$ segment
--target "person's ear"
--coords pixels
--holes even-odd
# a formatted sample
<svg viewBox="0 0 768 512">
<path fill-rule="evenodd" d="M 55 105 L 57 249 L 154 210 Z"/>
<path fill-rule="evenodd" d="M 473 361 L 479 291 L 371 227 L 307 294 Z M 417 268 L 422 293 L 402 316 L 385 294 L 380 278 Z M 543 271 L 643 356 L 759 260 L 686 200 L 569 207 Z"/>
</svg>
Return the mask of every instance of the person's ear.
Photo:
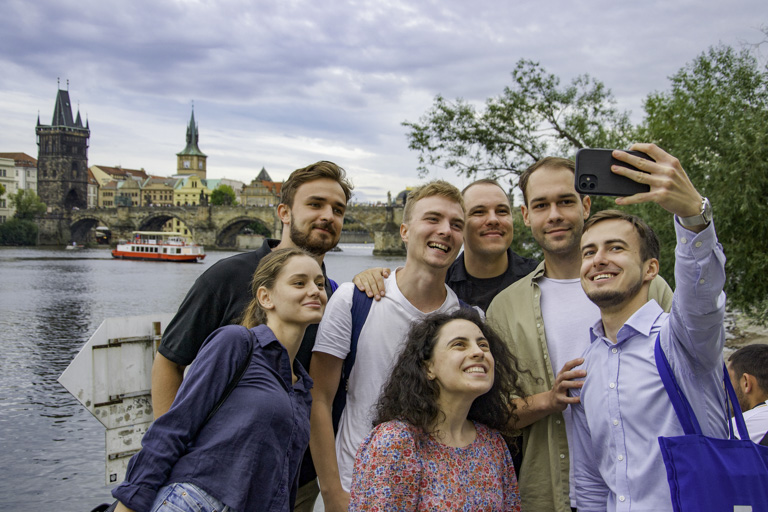
<svg viewBox="0 0 768 512">
<path fill-rule="evenodd" d="M 291 225 L 291 211 L 290 207 L 286 204 L 280 203 L 277 208 L 277 212 L 282 224 L 287 225 Z"/>
<path fill-rule="evenodd" d="M 266 287 L 262 286 L 257 289 L 257 299 L 262 308 L 266 311 L 274 309 L 274 305 L 271 299 L 270 292 Z"/>
<path fill-rule="evenodd" d="M 643 281 L 646 282 L 650 282 L 658 275 L 660 266 L 658 259 L 654 258 L 650 258 L 645 264 L 645 273 Z"/>
</svg>

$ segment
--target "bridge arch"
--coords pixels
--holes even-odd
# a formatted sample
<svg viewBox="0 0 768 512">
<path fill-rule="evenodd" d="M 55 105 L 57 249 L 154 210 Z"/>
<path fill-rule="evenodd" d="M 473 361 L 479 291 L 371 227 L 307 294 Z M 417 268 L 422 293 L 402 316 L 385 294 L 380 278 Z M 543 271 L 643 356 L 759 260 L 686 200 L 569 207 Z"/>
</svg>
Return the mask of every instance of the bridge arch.
<svg viewBox="0 0 768 512">
<path fill-rule="evenodd" d="M 257 217 L 241 216 L 230 220 L 216 233 L 216 247 L 221 248 L 235 248 L 237 245 L 237 235 L 241 233 L 250 224 L 256 223 L 262 226 L 262 232 L 269 233 L 270 238 L 272 235 L 272 226 L 267 225 L 263 220 Z"/>
<path fill-rule="evenodd" d="M 70 237 L 72 241 L 82 244 L 94 242 L 93 236 L 91 235 L 91 231 L 98 226 L 105 226 L 109 227 L 105 221 L 97 216 L 82 216 L 70 225 Z"/>
</svg>

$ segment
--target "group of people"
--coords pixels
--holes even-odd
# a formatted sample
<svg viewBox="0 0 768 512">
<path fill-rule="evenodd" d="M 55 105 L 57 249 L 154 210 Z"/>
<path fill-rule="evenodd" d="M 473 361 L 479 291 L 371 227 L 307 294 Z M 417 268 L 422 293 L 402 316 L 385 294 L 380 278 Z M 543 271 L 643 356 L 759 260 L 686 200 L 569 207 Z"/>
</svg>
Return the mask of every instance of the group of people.
<svg viewBox="0 0 768 512">
<path fill-rule="evenodd" d="M 657 438 L 682 433 L 657 371 L 652 351 L 657 337 L 707 436 L 726 437 L 727 426 L 716 420 L 725 407 L 722 374 L 725 259 L 715 234 L 710 205 L 693 186 L 678 161 L 653 144 L 635 144 L 651 161 L 617 150 L 614 157 L 645 172 L 615 166 L 614 172 L 650 186 L 650 192 L 617 199 L 618 205 L 652 201 L 673 214 L 677 237 L 675 294 L 659 276 L 659 239 L 641 219 L 612 209 L 590 216 L 590 198 L 575 191 L 573 161 L 546 157 L 520 175 L 523 220 L 544 253 L 542 263 L 512 253 L 512 209 L 506 192 L 493 180 L 479 180 L 461 191 L 443 181 L 433 181 L 409 193 L 400 230 L 406 249 L 406 263 L 396 270 L 372 269 L 339 286 L 326 276 L 322 257 L 338 243 L 351 187 L 342 168 L 325 160 L 293 172 L 283 186 L 277 212 L 283 226 L 280 240 L 267 239 L 259 250 L 220 260 L 196 280 L 164 334 L 152 369 L 152 400 L 156 420 L 130 463 L 125 481 L 113 490 L 118 510 L 311 511 L 320 492 L 326 511 L 367 510 L 524 511 L 672 510 Z M 749 365 L 736 353 L 728 365 L 742 407 L 760 408 L 768 397 L 765 371 Z"/>
</svg>

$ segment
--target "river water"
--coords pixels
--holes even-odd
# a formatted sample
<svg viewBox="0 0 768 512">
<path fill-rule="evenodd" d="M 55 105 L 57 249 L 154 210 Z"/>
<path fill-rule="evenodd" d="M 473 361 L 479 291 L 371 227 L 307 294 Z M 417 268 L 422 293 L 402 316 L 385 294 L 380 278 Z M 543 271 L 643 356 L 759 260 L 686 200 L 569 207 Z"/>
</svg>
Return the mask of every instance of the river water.
<svg viewBox="0 0 768 512">
<path fill-rule="evenodd" d="M 76 251 L 48 248 L 0 248 L 0 416 L 0 511 L 27 510 L 87 511 L 99 503 L 111 500 L 108 487 L 104 486 L 104 427 L 56 381 L 104 318 L 175 311 L 196 277 L 217 261 L 236 253 L 230 252 L 209 252 L 203 263 L 191 264 L 113 260 L 108 250 L 103 248 Z M 340 282 L 349 281 L 360 270 L 374 266 L 396 267 L 403 260 L 396 258 L 373 258 L 371 244 L 341 244 L 342 252 L 329 253 L 325 258 L 328 275 Z"/>
</svg>

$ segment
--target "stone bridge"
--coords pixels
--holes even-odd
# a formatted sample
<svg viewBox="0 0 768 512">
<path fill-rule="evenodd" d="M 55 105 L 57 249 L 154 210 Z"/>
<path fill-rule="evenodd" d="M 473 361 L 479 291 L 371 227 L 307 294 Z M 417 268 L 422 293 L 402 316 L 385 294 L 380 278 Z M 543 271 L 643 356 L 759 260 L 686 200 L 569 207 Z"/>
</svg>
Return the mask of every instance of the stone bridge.
<svg viewBox="0 0 768 512">
<path fill-rule="evenodd" d="M 168 220 L 177 219 L 185 224 L 196 242 L 208 247 L 231 248 L 236 247 L 236 236 L 248 225 L 255 221 L 263 225 L 273 238 L 280 238 L 282 227 L 274 207 L 218 206 L 127 207 L 89 209 L 72 211 L 67 219 L 62 219 L 56 233 L 48 233 L 45 224 L 41 225 L 42 237 L 46 242 L 64 244 L 70 241 L 87 242 L 92 229 L 98 226 L 107 226 L 112 233 L 112 240 L 131 239 L 131 231 L 159 231 Z M 384 207 L 352 206 L 347 209 L 344 225 L 352 230 L 370 232 L 372 240 L 375 231 L 382 231 L 387 224 L 400 226 L 403 207 Z"/>
</svg>

